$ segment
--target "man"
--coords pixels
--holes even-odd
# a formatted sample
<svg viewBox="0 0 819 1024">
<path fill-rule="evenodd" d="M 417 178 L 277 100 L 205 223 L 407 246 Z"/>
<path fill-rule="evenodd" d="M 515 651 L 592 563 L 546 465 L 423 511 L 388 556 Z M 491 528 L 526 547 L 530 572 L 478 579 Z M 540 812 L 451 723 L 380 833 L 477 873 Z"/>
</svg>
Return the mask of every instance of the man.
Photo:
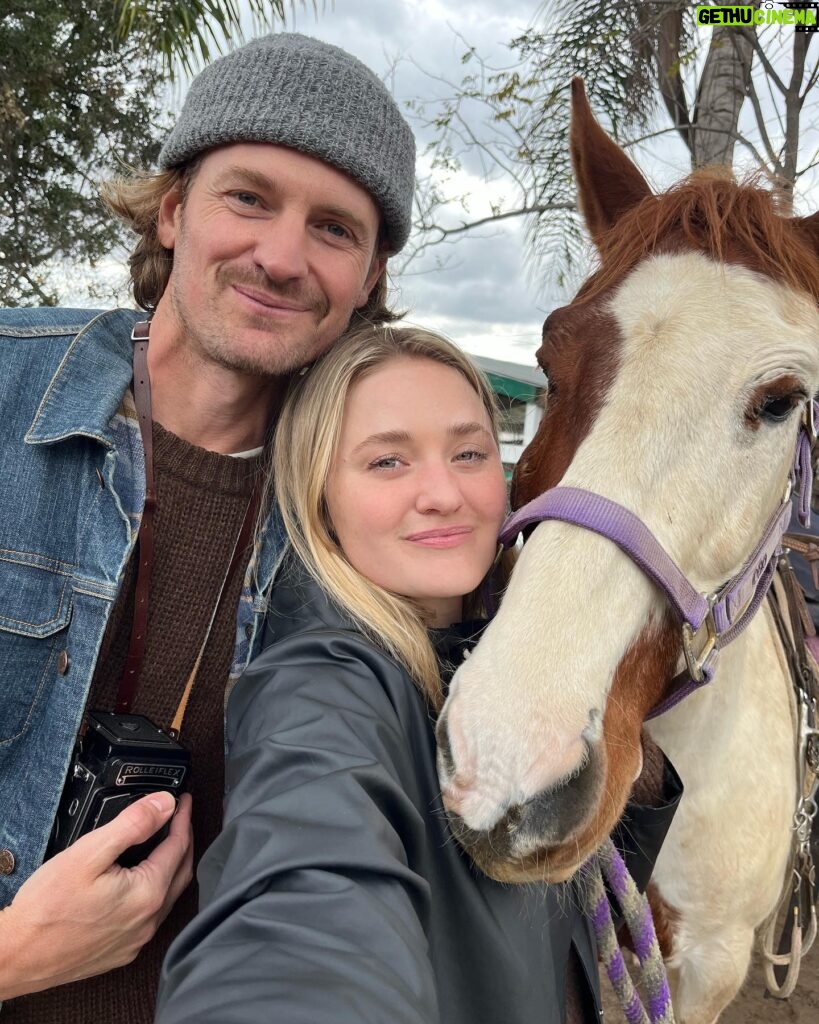
<svg viewBox="0 0 819 1024">
<path fill-rule="evenodd" d="M 160 155 L 161 173 L 107 188 L 107 201 L 141 236 L 130 261 L 134 294 L 143 311 L 97 313 L 62 309 L 6 311 L 0 315 L 0 634 L 0 927 L 0 997 L 6 1022 L 151 1022 L 158 971 L 167 944 L 197 909 L 191 878 L 194 848 L 200 854 L 219 830 L 222 787 L 222 712 L 226 690 L 255 653 L 265 601 L 284 543 L 274 511 L 262 517 L 254 544 L 245 543 L 256 518 L 264 445 L 289 376 L 332 346 L 354 317 L 385 323 L 386 261 L 403 246 L 409 233 L 414 167 L 413 135 L 381 82 L 358 61 L 339 49 L 293 33 L 260 38 L 206 68 L 192 83 L 184 108 Z M 43 863 L 75 742 L 88 709 L 144 714 L 165 730 L 176 728 L 192 756 L 192 799 L 183 796 L 167 837 L 136 867 L 121 868 L 116 860 L 130 847 L 148 839 L 170 820 L 175 802 L 168 794 L 146 797 Z"/>
</svg>

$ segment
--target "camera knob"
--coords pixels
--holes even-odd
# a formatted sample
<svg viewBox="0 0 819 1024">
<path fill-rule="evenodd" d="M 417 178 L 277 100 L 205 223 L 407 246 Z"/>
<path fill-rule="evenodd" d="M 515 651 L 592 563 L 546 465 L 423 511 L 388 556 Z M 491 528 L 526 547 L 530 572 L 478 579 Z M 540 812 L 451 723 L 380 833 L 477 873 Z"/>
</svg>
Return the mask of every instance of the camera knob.
<svg viewBox="0 0 819 1024">
<path fill-rule="evenodd" d="M 81 763 L 75 763 L 73 770 L 73 779 L 85 782 L 90 778 L 90 773 Z"/>
</svg>

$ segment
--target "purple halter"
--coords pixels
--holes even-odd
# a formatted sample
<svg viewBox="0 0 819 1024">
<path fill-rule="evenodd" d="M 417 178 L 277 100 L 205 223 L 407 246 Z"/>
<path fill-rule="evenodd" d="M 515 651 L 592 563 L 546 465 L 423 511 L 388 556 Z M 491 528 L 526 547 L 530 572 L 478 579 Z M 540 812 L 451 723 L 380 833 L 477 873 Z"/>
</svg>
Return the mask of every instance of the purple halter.
<svg viewBox="0 0 819 1024">
<path fill-rule="evenodd" d="M 787 493 L 767 524 L 761 539 L 739 573 L 712 594 L 703 595 L 696 591 L 676 564 L 641 520 L 626 508 L 600 495 L 578 488 L 557 486 L 543 493 L 512 514 L 503 525 L 498 541 L 505 547 L 510 547 L 524 527 L 547 520 L 559 520 L 593 531 L 617 544 L 666 595 L 682 625 L 682 644 L 687 669 L 677 677 L 671 694 L 649 712 L 648 720 L 675 706 L 694 690 L 711 681 L 715 673 L 719 651 L 741 633 L 758 609 L 770 586 L 791 514 L 790 492 L 799 481 L 799 519 L 803 526 L 809 526 L 812 482 L 811 450 L 816 438 L 816 422 L 819 417 L 819 403 L 811 400 L 807 405 L 799 432 Z"/>
</svg>

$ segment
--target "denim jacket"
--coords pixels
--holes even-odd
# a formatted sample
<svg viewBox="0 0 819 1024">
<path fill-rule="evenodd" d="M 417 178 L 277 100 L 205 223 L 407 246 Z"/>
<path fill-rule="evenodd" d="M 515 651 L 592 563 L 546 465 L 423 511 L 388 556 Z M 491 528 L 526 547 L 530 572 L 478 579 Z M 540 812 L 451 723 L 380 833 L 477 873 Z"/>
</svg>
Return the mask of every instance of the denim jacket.
<svg viewBox="0 0 819 1024">
<path fill-rule="evenodd" d="M 0 310 L 0 908 L 10 903 L 20 885 L 42 862 L 109 614 L 136 539 L 145 496 L 144 451 L 131 397 L 132 359 L 131 328 L 144 314 L 125 310 L 102 312 L 51 308 Z M 284 533 L 274 510 L 256 543 L 246 574 L 237 613 L 236 646 L 229 680 L 235 681 L 258 648 L 267 592 L 284 547 Z"/>
</svg>

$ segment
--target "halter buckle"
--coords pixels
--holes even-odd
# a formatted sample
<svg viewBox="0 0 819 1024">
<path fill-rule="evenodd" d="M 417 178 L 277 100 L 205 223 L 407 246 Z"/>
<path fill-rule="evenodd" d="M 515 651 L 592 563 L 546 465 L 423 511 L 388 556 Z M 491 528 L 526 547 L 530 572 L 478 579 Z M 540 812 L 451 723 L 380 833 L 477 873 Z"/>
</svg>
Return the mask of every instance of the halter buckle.
<svg viewBox="0 0 819 1024">
<path fill-rule="evenodd" d="M 717 639 L 717 630 L 713 614 L 713 597 L 709 596 L 709 609 L 700 627 L 695 631 L 687 621 L 682 623 L 682 645 L 687 669 L 692 680 L 698 684 L 705 681 L 704 665 L 715 648 Z"/>
</svg>

